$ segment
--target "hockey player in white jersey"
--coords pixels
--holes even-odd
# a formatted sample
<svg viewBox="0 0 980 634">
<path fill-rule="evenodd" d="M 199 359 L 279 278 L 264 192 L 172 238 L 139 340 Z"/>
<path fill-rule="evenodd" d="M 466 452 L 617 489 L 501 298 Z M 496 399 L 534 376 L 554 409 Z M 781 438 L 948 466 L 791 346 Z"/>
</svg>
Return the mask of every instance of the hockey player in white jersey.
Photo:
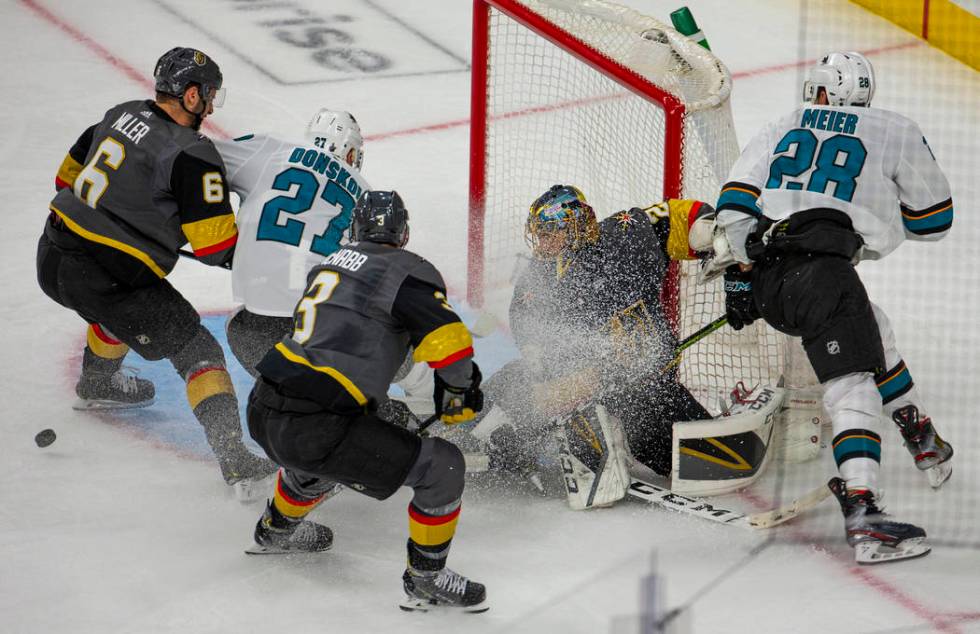
<svg viewBox="0 0 980 634">
<path fill-rule="evenodd" d="M 802 107 L 762 129 L 746 146 L 723 187 L 718 203 L 715 260 L 733 262 L 725 274 L 726 308 L 730 324 L 737 329 L 761 316 L 778 331 L 801 337 L 809 359 L 825 390 L 823 403 L 834 425 L 833 451 L 841 475 L 828 483 L 842 507 L 848 544 L 854 546 L 858 563 L 871 563 L 927 555 L 924 529 L 890 520 L 878 507 L 878 476 L 881 450 L 878 429 L 883 405 L 901 433 L 917 467 L 929 474 L 931 484 L 937 488 L 950 476 L 952 447 L 941 439 L 919 403 L 912 380 L 896 348 L 894 334 L 883 312 L 871 303 L 853 265 L 863 259 L 879 259 L 891 253 L 904 239 L 937 241 L 948 233 L 954 216 L 949 186 L 918 126 L 900 114 L 870 107 L 875 87 L 873 68 L 861 54 L 850 52 L 829 54 L 808 72 Z"/>
<path fill-rule="evenodd" d="M 255 376 L 254 366 L 271 347 L 292 331 L 292 313 L 306 286 L 306 276 L 309 270 L 338 248 L 350 225 L 353 207 L 363 191 L 371 189 L 360 173 L 363 158 L 362 139 L 359 125 L 350 113 L 323 108 L 316 112 L 306 128 L 303 139 L 293 140 L 257 134 L 214 143 L 226 164 L 230 188 L 242 198 L 236 219 L 239 229 L 239 239 L 232 269 L 233 297 L 240 307 L 229 319 L 227 326 L 229 347 L 245 369 Z"/>
</svg>

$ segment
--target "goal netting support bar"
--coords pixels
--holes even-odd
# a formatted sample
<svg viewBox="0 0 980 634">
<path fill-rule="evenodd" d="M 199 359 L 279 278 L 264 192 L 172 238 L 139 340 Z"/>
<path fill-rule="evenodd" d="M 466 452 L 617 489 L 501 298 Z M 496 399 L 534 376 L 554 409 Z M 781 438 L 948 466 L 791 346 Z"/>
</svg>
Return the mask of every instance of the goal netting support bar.
<svg viewBox="0 0 980 634">
<path fill-rule="evenodd" d="M 660 21 L 624 7 L 599 0 L 478 0 L 474 1 L 470 202 L 468 261 L 468 301 L 503 315 L 510 298 L 515 264 L 529 253 L 523 237 L 528 205 L 554 183 L 573 184 L 584 192 L 600 219 L 618 211 L 671 198 L 694 198 L 713 204 L 739 150 L 729 104 L 732 80 L 728 69 L 714 55 Z M 710 408 L 737 382 L 775 384 L 783 370 L 783 339 L 760 322 L 737 333 L 726 327 L 688 352 L 681 366 L 682 381 Z M 680 337 L 694 331 L 724 312 L 720 283 L 696 286 L 696 263 L 675 266 L 663 300 Z"/>
</svg>

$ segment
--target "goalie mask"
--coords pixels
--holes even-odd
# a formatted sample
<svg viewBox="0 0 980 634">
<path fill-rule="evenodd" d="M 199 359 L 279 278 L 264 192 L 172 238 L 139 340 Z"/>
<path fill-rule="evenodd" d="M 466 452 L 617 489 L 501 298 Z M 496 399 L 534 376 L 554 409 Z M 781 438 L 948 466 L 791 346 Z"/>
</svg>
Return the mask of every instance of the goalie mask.
<svg viewBox="0 0 980 634">
<path fill-rule="evenodd" d="M 313 144 L 328 151 L 344 160 L 349 165 L 360 171 L 363 159 L 363 141 L 360 128 L 355 118 L 347 111 L 334 111 L 323 107 L 313 117 L 307 127 L 305 135 Z"/>
<path fill-rule="evenodd" d="M 587 204 L 584 194 L 578 188 L 568 185 L 554 185 L 531 204 L 525 228 L 525 239 L 536 256 L 545 259 L 555 257 L 564 249 L 576 250 L 587 244 L 595 242 L 598 238 L 599 230 L 595 214 L 591 206 Z"/>
<path fill-rule="evenodd" d="M 350 240 L 355 242 L 364 241 L 389 244 L 402 248 L 408 241 L 409 236 L 408 213 L 399 194 L 395 191 L 383 191 L 371 190 L 363 193 L 353 209 L 349 235 Z"/>
<path fill-rule="evenodd" d="M 808 69 L 807 78 L 803 86 L 803 100 L 807 103 L 815 103 L 818 97 L 820 87 L 826 91 L 828 104 L 832 106 L 870 106 L 875 91 L 875 81 L 873 68 L 868 60 L 858 52 L 833 52 L 822 58 L 818 64 Z"/>
</svg>

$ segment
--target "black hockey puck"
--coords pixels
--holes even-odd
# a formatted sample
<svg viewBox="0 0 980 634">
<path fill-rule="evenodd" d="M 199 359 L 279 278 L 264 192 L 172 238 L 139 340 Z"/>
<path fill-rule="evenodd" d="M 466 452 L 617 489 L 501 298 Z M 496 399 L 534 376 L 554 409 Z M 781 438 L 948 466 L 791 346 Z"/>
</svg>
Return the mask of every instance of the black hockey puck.
<svg viewBox="0 0 980 634">
<path fill-rule="evenodd" d="M 36 434 L 35 439 L 37 446 L 42 448 L 47 447 L 53 443 L 56 439 L 56 433 L 51 429 L 45 429 Z"/>
</svg>

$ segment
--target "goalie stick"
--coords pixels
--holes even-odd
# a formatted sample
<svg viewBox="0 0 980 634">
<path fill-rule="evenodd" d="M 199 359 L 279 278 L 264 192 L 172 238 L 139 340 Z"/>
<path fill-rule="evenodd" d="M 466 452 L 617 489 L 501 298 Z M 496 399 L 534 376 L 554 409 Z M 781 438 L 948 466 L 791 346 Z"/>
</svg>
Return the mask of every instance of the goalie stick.
<svg viewBox="0 0 980 634">
<path fill-rule="evenodd" d="M 785 505 L 767 511 L 747 515 L 720 507 L 701 498 L 680 495 L 658 485 L 633 478 L 627 492 L 632 496 L 648 502 L 657 504 L 673 511 L 679 512 L 724 524 L 739 526 L 745 528 L 762 530 L 772 528 L 798 516 L 802 513 L 815 507 L 832 494 L 827 486 L 822 485 Z"/>
</svg>

